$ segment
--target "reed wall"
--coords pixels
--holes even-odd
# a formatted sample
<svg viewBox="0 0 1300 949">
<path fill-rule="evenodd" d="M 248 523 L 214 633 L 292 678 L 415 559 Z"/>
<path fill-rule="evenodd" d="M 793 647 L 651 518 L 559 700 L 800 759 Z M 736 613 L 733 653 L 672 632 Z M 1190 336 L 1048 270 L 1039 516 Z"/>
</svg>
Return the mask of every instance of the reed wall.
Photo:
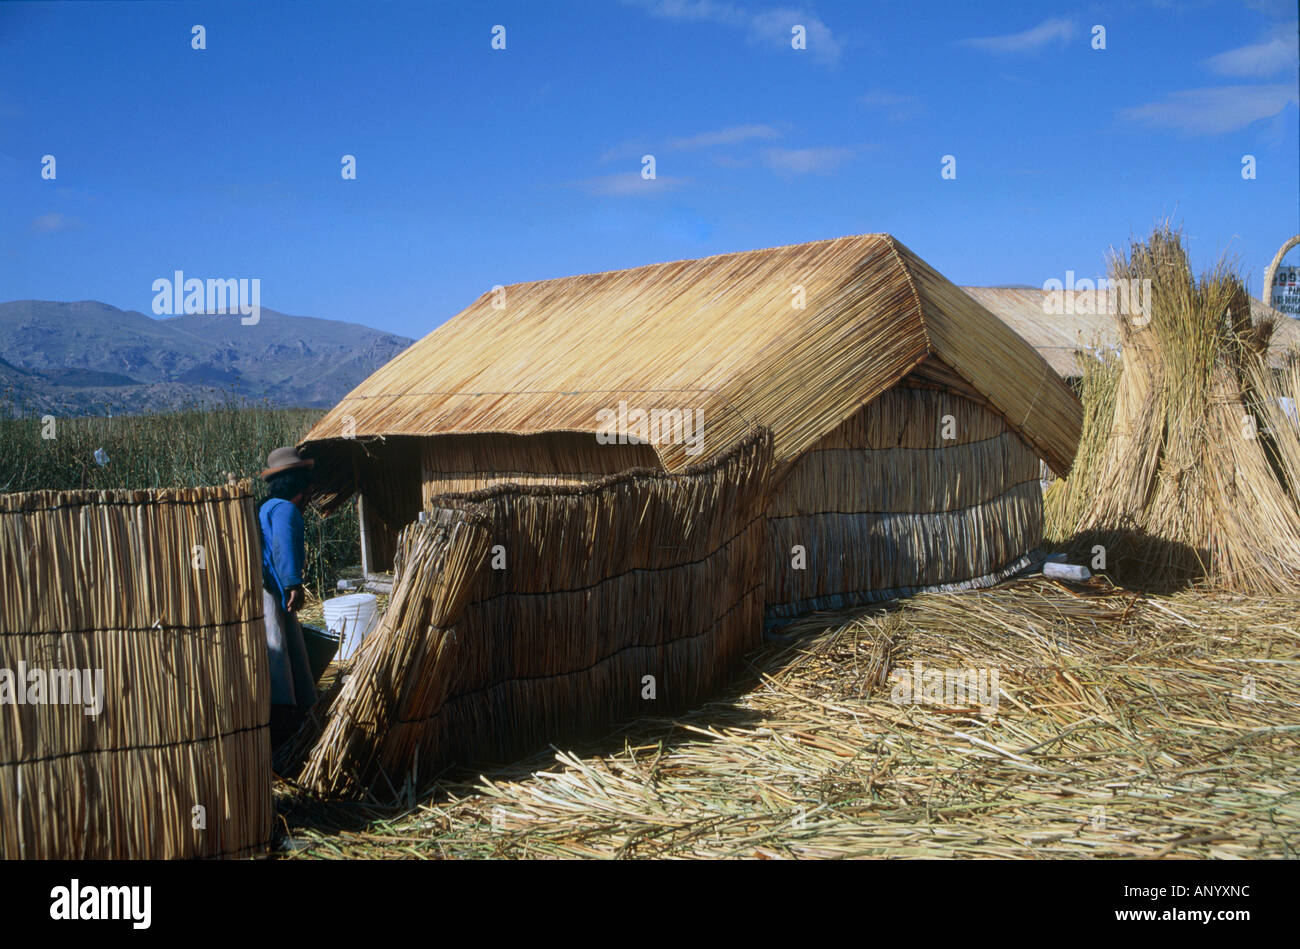
<svg viewBox="0 0 1300 949">
<path fill-rule="evenodd" d="M 1042 509 L 1039 462 L 1033 450 L 997 414 L 959 395 L 938 389 L 898 387 L 863 407 L 801 457 L 770 493 L 767 527 L 766 590 L 768 619 L 779 622 L 816 609 L 832 609 L 938 588 L 962 588 L 992 583 L 1020 567 L 1025 554 L 1042 540 Z"/>
<path fill-rule="evenodd" d="M 433 497 L 444 494 L 473 492 L 507 482 L 529 485 L 571 486 L 588 483 L 629 469 L 661 467 L 655 450 L 650 444 L 599 444 L 591 432 L 549 432 L 535 435 L 514 435 L 499 433 L 441 436 L 423 440 L 421 467 L 423 504 L 426 508 Z"/>
<path fill-rule="evenodd" d="M 216 487 L 168 490 L 51 492 L 0 495 L 0 733 L 0 857 L 113 859 L 247 856 L 264 852 L 272 832 L 268 678 L 256 520 L 249 482 Z M 88 716 L 88 694 L 73 695 L 69 671 L 102 670 L 102 708 Z M 62 702 L 49 704 L 55 676 L 34 677 L 33 669 L 57 671 Z M 25 678 L 27 690 L 20 705 L 13 690 Z M 31 691 L 45 677 L 46 692 Z"/>
<path fill-rule="evenodd" d="M 759 644 L 762 626 L 765 489 L 772 460 L 771 434 L 762 429 L 712 463 L 674 474 L 640 468 L 581 486 L 498 485 L 484 491 L 432 497 L 427 521 L 404 531 L 393 605 L 332 709 L 322 737 L 308 759 L 302 781 L 322 794 L 390 793 L 408 780 L 421 784 L 453 762 L 506 758 L 640 714 L 664 715 L 696 704 L 730 678 L 741 655 Z"/>
</svg>

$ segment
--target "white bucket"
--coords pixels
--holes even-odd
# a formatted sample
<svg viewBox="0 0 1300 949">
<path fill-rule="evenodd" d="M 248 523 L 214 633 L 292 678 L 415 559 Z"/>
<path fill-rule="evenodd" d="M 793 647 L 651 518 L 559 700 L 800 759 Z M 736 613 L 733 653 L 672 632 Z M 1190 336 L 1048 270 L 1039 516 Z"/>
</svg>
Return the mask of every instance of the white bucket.
<svg viewBox="0 0 1300 949">
<path fill-rule="evenodd" d="M 342 641 L 335 659 L 339 661 L 351 658 L 377 619 L 377 598 L 372 594 L 361 593 L 342 596 L 325 600 L 323 604 L 324 618 L 327 629 L 341 636 Z"/>
</svg>

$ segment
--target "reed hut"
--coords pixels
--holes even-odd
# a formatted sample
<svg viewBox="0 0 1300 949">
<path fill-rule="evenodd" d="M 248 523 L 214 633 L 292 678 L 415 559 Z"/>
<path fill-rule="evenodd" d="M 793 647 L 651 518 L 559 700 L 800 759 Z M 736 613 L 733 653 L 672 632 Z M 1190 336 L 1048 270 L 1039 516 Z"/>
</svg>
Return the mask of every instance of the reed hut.
<svg viewBox="0 0 1300 949">
<path fill-rule="evenodd" d="M 1042 522 L 1039 458 L 1060 475 L 1071 465 L 1080 430 L 1081 406 L 1069 387 L 1035 349 L 997 317 L 888 234 L 872 234 L 502 287 L 490 292 L 373 374 L 316 424 L 300 447 L 317 461 L 322 504 L 328 511 L 356 492 L 361 498 L 364 560 L 372 573 L 390 565 L 397 533 L 435 496 L 511 483 L 559 486 L 595 481 L 634 466 L 674 472 L 723 456 L 759 425 L 772 431 L 773 453 L 766 518 L 765 606 L 773 619 L 926 589 L 986 585 L 1018 569 L 1041 538 Z"/>
</svg>

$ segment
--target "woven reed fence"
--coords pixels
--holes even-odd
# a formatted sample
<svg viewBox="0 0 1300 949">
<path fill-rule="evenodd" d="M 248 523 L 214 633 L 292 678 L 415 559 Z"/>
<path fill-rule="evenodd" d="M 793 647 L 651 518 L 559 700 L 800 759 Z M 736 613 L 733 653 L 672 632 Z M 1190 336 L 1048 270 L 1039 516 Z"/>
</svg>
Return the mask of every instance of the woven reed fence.
<svg viewBox="0 0 1300 949">
<path fill-rule="evenodd" d="M 1043 523 L 1039 462 L 1033 450 L 997 415 L 961 396 L 936 389 L 895 388 L 857 412 L 800 458 L 772 492 L 768 511 L 767 610 L 770 622 L 779 623 L 809 612 L 883 600 L 928 590 L 956 590 L 990 585 L 1028 565 L 1026 554 L 1041 542 Z"/>
<path fill-rule="evenodd" d="M 264 851 L 272 830 L 267 654 L 261 604 L 257 530 L 250 483 L 192 489 L 46 492 L 0 495 L 0 674 L 12 688 L 0 684 L 0 856 L 7 858 L 132 858 L 243 857 Z M 68 670 L 90 670 L 91 693 L 74 693 Z M 35 669 L 56 671 L 39 692 Z M 94 670 L 102 670 L 102 689 L 94 689 Z M 98 714 L 93 712 L 92 693 L 103 697 Z M 62 704 L 53 704 L 55 679 Z M 22 705 L 15 690 L 25 687 Z"/>
<path fill-rule="evenodd" d="M 434 497 L 427 520 L 403 531 L 393 602 L 335 703 L 300 779 L 324 795 L 389 794 L 408 781 L 421 784 L 453 762 L 500 758 L 593 731 L 635 714 L 667 714 L 696 704 L 731 676 L 741 655 L 759 644 L 762 626 L 765 489 L 772 461 L 771 433 L 760 429 L 716 461 L 675 474 L 638 468 L 582 486 L 499 485 L 483 491 Z M 654 697 L 650 699 L 646 676 L 654 676 Z"/>
</svg>

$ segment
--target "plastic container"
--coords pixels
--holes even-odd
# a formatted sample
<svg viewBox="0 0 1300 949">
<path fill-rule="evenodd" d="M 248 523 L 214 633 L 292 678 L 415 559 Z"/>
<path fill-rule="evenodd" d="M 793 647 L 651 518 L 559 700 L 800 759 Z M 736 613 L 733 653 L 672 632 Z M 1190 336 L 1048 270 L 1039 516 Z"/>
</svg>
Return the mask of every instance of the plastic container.
<svg viewBox="0 0 1300 949">
<path fill-rule="evenodd" d="M 375 622 L 377 615 L 377 599 L 374 594 L 358 593 L 327 599 L 323 604 L 325 623 L 329 631 L 338 635 L 342 640 L 337 656 L 339 661 L 350 659 L 355 653 Z"/>
<path fill-rule="evenodd" d="M 340 637 L 336 634 L 303 623 L 302 628 L 309 664 L 314 682 L 318 682 L 340 647 Z"/>
<path fill-rule="evenodd" d="M 1081 582 L 1088 580 L 1091 576 L 1089 569 L 1085 566 L 1050 561 L 1043 564 L 1043 577 Z"/>
</svg>

